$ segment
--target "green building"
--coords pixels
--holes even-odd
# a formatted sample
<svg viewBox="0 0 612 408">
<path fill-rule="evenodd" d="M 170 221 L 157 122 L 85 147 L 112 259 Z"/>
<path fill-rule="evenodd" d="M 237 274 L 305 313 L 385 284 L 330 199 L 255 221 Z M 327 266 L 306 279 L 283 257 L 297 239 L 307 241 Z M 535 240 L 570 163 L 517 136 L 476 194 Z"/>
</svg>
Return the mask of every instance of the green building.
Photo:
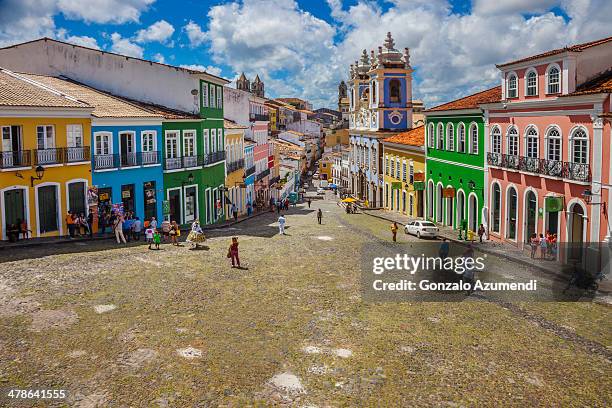
<svg viewBox="0 0 612 408">
<path fill-rule="evenodd" d="M 485 124 L 483 111 L 478 105 L 499 101 L 501 97 L 501 87 L 495 87 L 433 108 L 425 111 L 426 126 L 426 218 L 439 224 L 459 229 L 465 221 L 470 230 L 476 231 L 481 223 L 487 224 L 485 204 L 487 191 L 485 161 Z"/>
<path fill-rule="evenodd" d="M 217 83 L 200 79 L 199 84 L 200 114 L 185 112 L 158 105 L 139 102 L 137 103 L 163 116 L 162 129 L 162 157 L 164 188 L 163 186 L 164 217 L 181 225 L 190 224 L 196 219 L 203 225 L 225 220 L 225 153 L 223 99 L 223 86 L 227 81 L 219 77 Z"/>
</svg>

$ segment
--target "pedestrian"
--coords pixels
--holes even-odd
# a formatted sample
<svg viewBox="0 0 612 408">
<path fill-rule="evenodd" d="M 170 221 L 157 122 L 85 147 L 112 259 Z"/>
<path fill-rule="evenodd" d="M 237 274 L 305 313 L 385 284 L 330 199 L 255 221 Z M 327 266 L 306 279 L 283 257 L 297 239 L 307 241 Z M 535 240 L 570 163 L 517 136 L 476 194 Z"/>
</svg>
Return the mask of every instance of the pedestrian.
<svg viewBox="0 0 612 408">
<path fill-rule="evenodd" d="M 93 236 L 93 231 L 94 215 L 92 211 L 89 211 L 88 213 L 87 220 L 89 236 L 89 238 L 92 238 Z"/>
<path fill-rule="evenodd" d="M 105 233 L 106 228 L 108 219 L 108 214 L 104 211 L 99 218 L 98 223 L 99 230 L 98 233 L 99 236 L 103 236 Z"/>
<path fill-rule="evenodd" d="M 25 218 L 22 220 L 17 219 L 17 224 L 20 228 L 20 231 L 23 237 L 23 239 L 29 239 L 29 233 L 32 232 L 28 229 L 28 225 L 26 220 Z"/>
<path fill-rule="evenodd" d="M 133 236 L 134 240 L 139 241 L 142 230 L 142 223 L 139 217 L 135 217 L 132 227 Z"/>
<path fill-rule="evenodd" d="M 157 221 L 155 217 L 152 217 L 150 223 L 151 229 L 152 227 L 154 231 L 155 230 L 157 229 Z"/>
<path fill-rule="evenodd" d="M 538 246 L 539 246 L 539 240 L 537 234 L 533 233 L 530 238 L 529 242 L 531 251 L 531 253 L 530 255 L 532 259 L 535 259 L 536 254 Z"/>
<path fill-rule="evenodd" d="M 319 226 L 322 222 L 322 210 L 319 208 L 317 212 L 317 219 Z"/>
<path fill-rule="evenodd" d="M 124 219 L 122 215 L 118 215 L 115 219 L 113 226 L 113 230 L 118 244 L 122 243 L 127 244 L 127 242 L 125 236 L 123 232 Z"/>
<path fill-rule="evenodd" d="M 178 240 L 180 237 L 180 228 L 176 221 L 172 221 L 171 225 L 170 234 L 171 241 L 173 245 L 179 246 Z"/>
<path fill-rule="evenodd" d="M 252 212 L 252 206 L 250 201 L 248 202 L 247 203 L 247 216 L 251 216 Z"/>
<path fill-rule="evenodd" d="M 281 235 L 285 235 L 285 232 L 284 232 L 286 220 L 282 214 L 281 214 L 278 219 L 279 227 L 279 234 Z"/>
<path fill-rule="evenodd" d="M 541 259 L 545 259 L 547 254 L 547 241 L 543 235 L 544 234 L 540 234 L 539 240 L 540 248 L 540 257 Z"/>
<path fill-rule="evenodd" d="M 155 231 L 152 227 L 148 226 L 145 230 L 145 237 L 146 241 L 148 244 L 148 249 L 152 249 L 151 246 L 153 243 L 153 239 Z"/>
<path fill-rule="evenodd" d="M 75 235 L 75 222 L 74 215 L 69 211 L 68 210 L 66 217 L 66 223 L 68 228 L 69 234 L 69 239 L 73 239 Z"/>
<path fill-rule="evenodd" d="M 236 267 L 240 268 L 240 263 L 238 249 L 239 246 L 237 237 L 232 237 L 232 241 L 230 247 L 229 246 L 227 257 L 232 259 L 231 260 L 232 264 L 232 268 Z"/>
<path fill-rule="evenodd" d="M 207 239 L 206 238 L 201 227 L 198 219 L 197 219 L 193 222 L 191 231 L 188 236 L 186 240 L 186 242 L 191 242 L 195 247 L 197 249 L 199 248 L 199 244 L 205 241 Z"/>
<path fill-rule="evenodd" d="M 281 206 L 282 206 L 280 198 L 276 203 L 277 214 L 280 214 L 281 210 Z"/>
<path fill-rule="evenodd" d="M 161 226 L 161 230 L 162 236 L 164 243 L 167 243 L 169 239 L 169 236 L 171 225 L 170 221 L 166 219 L 167 220 L 162 221 Z"/>
<path fill-rule="evenodd" d="M 483 241 L 483 236 L 485 233 L 485 229 L 483 224 L 480 224 L 480 225 L 477 232 L 478 234 L 480 243 L 484 242 Z"/>
<path fill-rule="evenodd" d="M 440 245 L 439 252 L 439 256 L 443 262 L 446 258 L 448 258 L 450 248 L 448 240 L 445 238 L 443 238 L 442 242 Z"/>
<path fill-rule="evenodd" d="M 285 197 L 284 206 L 285 211 L 288 211 L 289 209 L 289 200 L 290 199 L 286 198 Z"/>
<path fill-rule="evenodd" d="M 391 226 L 392 238 L 395 243 L 396 241 L 397 233 L 398 229 L 398 226 L 396 222 L 393 222 Z"/>
<path fill-rule="evenodd" d="M 308 207 L 309 209 L 311 206 L 311 201 L 310 197 L 307 201 Z"/>
<path fill-rule="evenodd" d="M 235 204 L 232 204 L 231 209 L 232 214 L 235 222 L 237 222 L 238 218 L 238 210 Z"/>
<path fill-rule="evenodd" d="M 161 244 L 161 235 L 159 231 L 160 230 L 155 230 L 155 232 L 153 234 L 153 241 L 156 250 L 159 250 L 160 242 Z"/>
</svg>

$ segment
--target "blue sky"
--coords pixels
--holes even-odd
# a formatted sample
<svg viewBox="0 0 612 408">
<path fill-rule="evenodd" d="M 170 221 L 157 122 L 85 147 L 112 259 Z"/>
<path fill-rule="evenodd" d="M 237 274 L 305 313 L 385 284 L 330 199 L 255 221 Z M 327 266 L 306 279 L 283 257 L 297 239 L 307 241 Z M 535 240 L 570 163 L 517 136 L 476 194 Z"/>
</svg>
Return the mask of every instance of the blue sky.
<svg viewBox="0 0 612 408">
<path fill-rule="evenodd" d="M 346 78 L 349 64 L 358 58 L 362 49 L 374 49 L 383 42 L 386 32 L 392 31 L 398 49 L 410 48 L 415 73 L 414 94 L 431 106 L 496 85 L 499 77 L 494 64 L 554 48 L 611 35 L 612 1 L 606 0 L 349 0 L 243 0 L 237 1 L 157 0 L 0 0 L 0 45 L 7 45 L 44 36 L 170 64 L 196 67 L 233 80 L 244 70 L 249 78 L 259 74 L 265 81 L 267 94 L 272 97 L 297 96 L 311 100 L 317 106 L 335 106 L 338 81 Z"/>
</svg>

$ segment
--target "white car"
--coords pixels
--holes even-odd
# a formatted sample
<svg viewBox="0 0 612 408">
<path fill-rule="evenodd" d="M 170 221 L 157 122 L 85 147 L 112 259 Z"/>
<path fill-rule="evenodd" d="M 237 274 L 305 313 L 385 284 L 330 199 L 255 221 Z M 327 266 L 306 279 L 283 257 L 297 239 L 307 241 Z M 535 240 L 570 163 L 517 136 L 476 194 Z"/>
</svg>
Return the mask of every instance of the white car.
<svg viewBox="0 0 612 408">
<path fill-rule="evenodd" d="M 325 190 L 323 188 L 319 187 L 318 189 L 317 187 L 317 195 L 323 195 L 325 194 Z"/>
<path fill-rule="evenodd" d="M 433 223 L 429 221 L 412 221 L 405 225 L 404 229 L 406 234 L 410 234 L 415 235 L 419 238 L 424 237 L 432 238 L 436 238 L 438 234 L 439 230 L 437 226 Z"/>
</svg>

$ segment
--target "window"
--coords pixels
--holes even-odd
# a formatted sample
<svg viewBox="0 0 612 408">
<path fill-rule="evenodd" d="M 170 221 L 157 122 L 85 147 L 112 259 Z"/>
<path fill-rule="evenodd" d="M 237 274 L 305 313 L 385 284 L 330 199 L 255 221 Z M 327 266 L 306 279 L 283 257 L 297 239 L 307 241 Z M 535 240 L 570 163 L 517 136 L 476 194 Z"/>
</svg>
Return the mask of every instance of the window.
<svg viewBox="0 0 612 408">
<path fill-rule="evenodd" d="M 410 184 L 414 184 L 414 165 L 412 161 L 410 161 L 409 170 L 409 182 Z"/>
<path fill-rule="evenodd" d="M 222 129 L 217 129 L 217 145 L 219 150 L 222 150 L 223 142 L 223 136 Z"/>
<path fill-rule="evenodd" d="M 538 158 L 538 134 L 536 128 L 531 127 L 527 130 L 526 137 L 526 156 L 529 158 Z"/>
<path fill-rule="evenodd" d="M 217 108 L 220 109 L 223 107 L 222 100 L 223 94 L 222 89 L 221 87 L 217 87 Z"/>
<path fill-rule="evenodd" d="M 560 72 L 559 68 L 555 65 L 548 68 L 547 75 L 547 93 L 551 94 L 560 93 Z"/>
<path fill-rule="evenodd" d="M 518 156 L 518 131 L 513 127 L 508 130 L 507 141 L 507 154 L 513 156 Z"/>
<path fill-rule="evenodd" d="M 208 83 L 203 82 L 202 85 L 202 103 L 203 107 L 208 107 L 209 105 L 209 94 Z"/>
<path fill-rule="evenodd" d="M 559 130 L 555 128 L 549 130 L 547 137 L 547 160 L 554 161 L 561 161 L 561 136 Z"/>
<path fill-rule="evenodd" d="M 396 161 L 396 172 L 397 170 L 396 177 L 398 179 L 400 179 L 401 176 L 400 171 L 401 173 L 400 162 L 398 158 Z"/>
<path fill-rule="evenodd" d="M 390 168 L 389 159 L 390 158 L 386 157 L 385 162 L 385 173 L 386 175 L 390 175 L 389 168 Z"/>
<path fill-rule="evenodd" d="M 392 177 L 395 173 L 395 160 L 391 159 L 390 162 L 391 162 L 390 165 L 391 166 L 390 168 L 391 170 L 390 169 L 390 174 Z"/>
<path fill-rule="evenodd" d="M 457 147 L 457 151 L 463 153 L 465 153 L 466 149 L 465 148 L 465 127 L 463 123 L 460 123 L 458 127 L 458 135 L 457 139 L 458 139 Z"/>
<path fill-rule="evenodd" d="M 471 154 L 478 154 L 478 128 L 476 124 L 472 124 L 470 128 L 470 140 L 469 149 Z"/>
<path fill-rule="evenodd" d="M 441 150 L 444 149 L 444 127 L 442 123 L 439 123 L 437 129 L 437 149 Z"/>
<path fill-rule="evenodd" d="M 196 156 L 196 132 L 192 130 L 186 130 L 183 134 L 183 157 L 192 157 Z"/>
<path fill-rule="evenodd" d="M 217 144 L 216 129 L 211 129 L 211 135 L 210 139 L 211 147 L 211 153 L 213 153 L 217 151 Z"/>
<path fill-rule="evenodd" d="M 376 81 L 372 81 L 371 84 L 372 93 L 371 91 L 372 98 L 372 103 L 375 104 L 377 103 L 376 83 Z"/>
<path fill-rule="evenodd" d="M 156 137 L 156 132 L 152 131 L 144 131 L 146 132 L 142 132 L 141 136 L 142 140 L 142 151 L 145 152 L 150 152 L 155 151 Z"/>
<path fill-rule="evenodd" d="M 406 182 L 407 178 L 407 168 L 406 163 L 404 160 L 402 163 L 402 181 L 405 182 Z"/>
<path fill-rule="evenodd" d="M 76 148 L 83 147 L 83 134 L 82 125 L 79 124 L 75 125 L 67 125 L 67 147 L 72 148 Z"/>
<path fill-rule="evenodd" d="M 110 133 L 96 133 L 95 136 L 95 155 L 105 155 L 112 154 L 112 139 Z"/>
<path fill-rule="evenodd" d="M 580 164 L 588 164 L 588 140 L 586 132 L 581 128 L 573 132 L 571 139 L 572 153 L 571 158 L 573 163 Z"/>
<path fill-rule="evenodd" d="M 526 78 L 526 95 L 529 96 L 533 96 L 537 95 L 537 74 L 535 70 L 531 70 L 527 73 Z"/>
<path fill-rule="evenodd" d="M 492 128 L 491 135 L 491 149 L 492 153 L 497 154 L 501 154 L 501 132 L 499 127 L 496 126 Z"/>
<path fill-rule="evenodd" d="M 389 88 L 390 102 L 395 103 L 400 103 L 401 101 L 401 84 L 399 80 L 397 79 L 391 79 L 389 83 Z"/>
<path fill-rule="evenodd" d="M 492 231 L 498 233 L 500 232 L 500 225 L 501 203 L 501 191 L 500 187 L 498 183 L 493 183 L 493 191 L 492 198 L 493 202 L 492 209 Z"/>
<path fill-rule="evenodd" d="M 204 129 L 203 135 L 203 146 L 204 154 L 209 154 L 210 150 L 209 131 L 209 129 Z"/>
<path fill-rule="evenodd" d="M 447 150 L 452 151 L 454 150 L 454 128 L 452 123 L 447 124 L 447 137 L 446 142 Z"/>
<path fill-rule="evenodd" d="M 37 126 L 37 149 L 41 150 L 46 149 L 51 149 L 55 147 L 54 128 L 52 125 L 47 125 L 45 126 Z"/>
<path fill-rule="evenodd" d="M 433 123 L 430 123 L 428 129 L 428 139 L 429 143 L 428 143 L 430 148 L 433 148 L 434 146 L 435 135 L 434 134 L 434 127 Z"/>
<path fill-rule="evenodd" d="M 211 108 L 215 108 L 215 101 L 216 97 L 215 86 L 210 85 L 210 106 Z"/>
<path fill-rule="evenodd" d="M 178 139 L 179 137 L 179 131 L 166 132 L 166 158 L 177 158 L 180 156 L 179 143 Z"/>
<path fill-rule="evenodd" d="M 517 76 L 513 73 L 508 76 L 507 85 L 507 97 L 510 98 L 515 98 L 518 96 L 517 87 Z"/>
</svg>

